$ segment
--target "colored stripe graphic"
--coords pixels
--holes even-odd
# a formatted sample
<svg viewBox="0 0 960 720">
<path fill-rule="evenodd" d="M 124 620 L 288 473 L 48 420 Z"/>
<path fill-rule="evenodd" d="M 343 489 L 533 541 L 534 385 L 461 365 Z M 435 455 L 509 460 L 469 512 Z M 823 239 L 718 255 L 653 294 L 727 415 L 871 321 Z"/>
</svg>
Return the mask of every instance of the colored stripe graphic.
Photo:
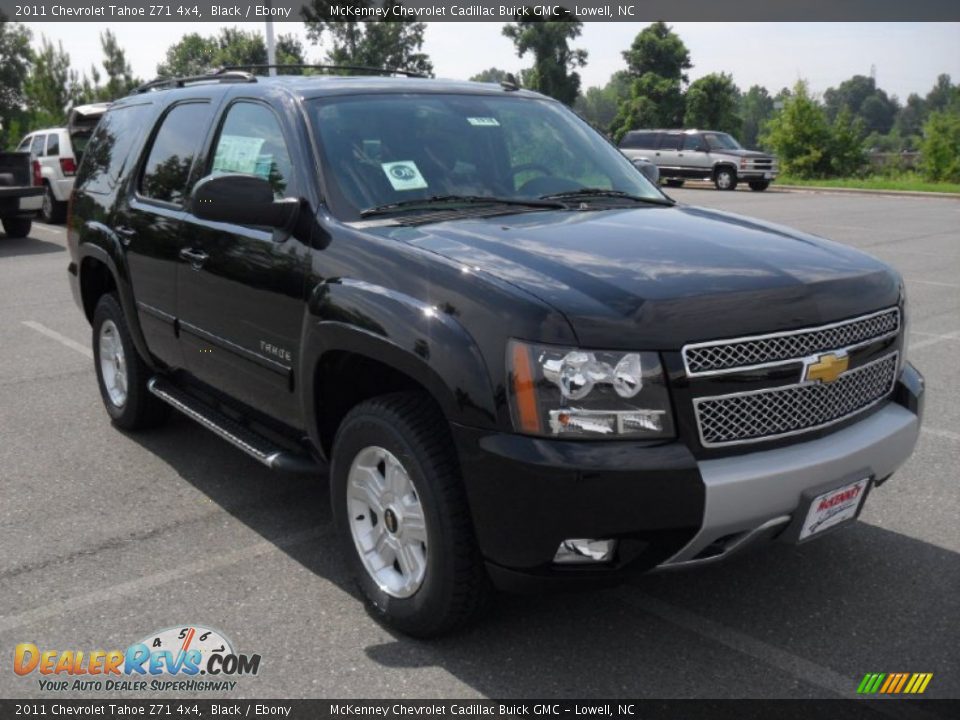
<svg viewBox="0 0 960 720">
<path fill-rule="evenodd" d="M 923 694 L 933 677 L 933 673 L 866 673 L 860 682 L 856 692 L 860 694 Z"/>
</svg>

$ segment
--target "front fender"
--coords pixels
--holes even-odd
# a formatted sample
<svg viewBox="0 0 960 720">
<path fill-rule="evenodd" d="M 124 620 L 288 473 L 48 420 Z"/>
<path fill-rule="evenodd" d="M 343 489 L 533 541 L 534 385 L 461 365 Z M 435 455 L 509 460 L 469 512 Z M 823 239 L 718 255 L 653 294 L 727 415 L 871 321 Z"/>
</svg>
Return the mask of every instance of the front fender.
<svg viewBox="0 0 960 720">
<path fill-rule="evenodd" d="M 300 374 L 303 384 L 301 399 L 310 434 L 316 432 L 317 424 L 316 390 L 314 369 L 326 353 L 337 351 L 350 352 L 387 364 L 416 381 L 430 392 L 449 421 L 477 427 L 495 427 L 497 415 L 494 394 L 486 365 L 474 339 L 452 315 L 405 294 L 363 281 L 341 279 L 320 284 L 310 298 L 303 331 L 303 347 L 300 357 Z"/>
<path fill-rule="evenodd" d="M 79 287 L 83 289 L 85 260 L 91 259 L 104 264 L 112 275 L 119 299 L 132 340 L 140 355 L 152 369 L 156 369 L 141 329 L 131 282 L 129 268 L 120 238 L 105 225 L 98 222 L 89 222 L 84 225 L 83 236 L 77 247 L 77 270 Z M 88 319 L 92 320 L 92 307 Z"/>
</svg>

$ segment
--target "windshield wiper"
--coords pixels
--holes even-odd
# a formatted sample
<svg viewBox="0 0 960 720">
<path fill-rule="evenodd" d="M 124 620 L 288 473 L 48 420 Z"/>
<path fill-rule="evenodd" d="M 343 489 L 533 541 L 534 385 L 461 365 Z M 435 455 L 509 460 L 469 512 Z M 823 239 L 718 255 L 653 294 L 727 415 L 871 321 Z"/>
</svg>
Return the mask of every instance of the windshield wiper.
<svg viewBox="0 0 960 720">
<path fill-rule="evenodd" d="M 635 195 L 622 191 L 611 189 L 585 187 L 574 190 L 544 195 L 539 199 L 546 200 L 559 200 L 574 199 L 596 197 L 607 197 L 667 206 L 675 205 L 675 201 L 665 198 L 654 198 Z"/>
<path fill-rule="evenodd" d="M 527 200 L 474 195 L 438 195 L 425 198 L 413 199 L 396 202 L 365 209 L 360 212 L 361 217 L 369 217 L 374 215 L 385 214 L 403 210 L 428 209 L 436 205 L 451 205 L 458 204 L 477 205 L 481 204 L 515 206 L 532 208 L 553 209 L 563 209 L 567 207 L 564 203 L 544 198 Z"/>
</svg>

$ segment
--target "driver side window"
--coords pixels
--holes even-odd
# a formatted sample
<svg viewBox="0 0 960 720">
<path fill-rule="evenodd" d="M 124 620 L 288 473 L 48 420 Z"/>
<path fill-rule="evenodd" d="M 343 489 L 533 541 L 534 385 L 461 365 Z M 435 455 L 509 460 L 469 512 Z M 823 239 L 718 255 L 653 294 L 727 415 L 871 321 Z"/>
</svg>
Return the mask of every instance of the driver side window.
<svg viewBox="0 0 960 720">
<path fill-rule="evenodd" d="M 293 174 L 293 164 L 278 120 L 272 111 L 259 103 L 247 102 L 238 102 L 229 108 L 214 151 L 211 173 L 239 173 L 259 176 L 269 182 L 277 199 L 288 197 Z"/>
<path fill-rule="evenodd" d="M 682 149 L 686 151 L 702 151 L 706 149 L 704 141 L 700 135 L 686 135 L 684 141 Z"/>
</svg>

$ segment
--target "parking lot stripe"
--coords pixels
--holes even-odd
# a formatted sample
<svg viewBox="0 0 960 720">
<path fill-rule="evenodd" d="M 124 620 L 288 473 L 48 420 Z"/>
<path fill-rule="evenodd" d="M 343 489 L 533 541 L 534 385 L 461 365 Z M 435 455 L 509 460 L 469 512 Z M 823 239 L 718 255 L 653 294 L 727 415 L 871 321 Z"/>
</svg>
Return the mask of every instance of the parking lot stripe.
<svg viewBox="0 0 960 720">
<path fill-rule="evenodd" d="M 960 288 L 960 284 L 929 280 L 925 280 L 911 277 L 904 280 L 908 283 L 916 283 L 927 284 L 937 286 L 949 287 L 954 288 Z"/>
<path fill-rule="evenodd" d="M 960 340 L 960 331 L 944 334 L 920 333 L 917 334 L 929 335 L 932 337 L 916 342 L 911 342 L 909 346 L 909 350 L 915 350 L 948 341 L 955 340 Z"/>
<path fill-rule="evenodd" d="M 784 671 L 806 683 L 829 691 L 843 697 L 855 697 L 857 693 L 856 675 L 846 676 L 705 617 L 662 601 L 629 587 L 615 591 L 617 597 L 626 604 L 755 659 L 767 665 Z M 931 714 L 917 709 L 898 705 L 895 710 L 891 705 L 890 712 L 881 707 L 875 708 L 878 712 L 899 718 L 934 718 Z M 882 674 L 877 683 L 883 680 Z"/>
<path fill-rule="evenodd" d="M 940 437 L 956 441 L 960 441 L 960 433 L 953 432 L 946 430 L 944 430 L 922 426 L 921 431 L 932 436 Z"/>
<path fill-rule="evenodd" d="M 265 540 L 226 554 L 216 555 L 169 570 L 142 577 L 64 600 L 47 604 L 15 615 L 0 616 L 0 634 L 50 618 L 59 616 L 88 607 L 117 600 L 122 597 L 141 594 L 145 590 L 170 583 L 176 580 L 235 564 L 319 538 L 322 533 L 321 528 L 292 534 L 273 540 Z"/>
<path fill-rule="evenodd" d="M 91 360 L 94 357 L 91 349 L 69 338 L 54 330 L 34 321 L 22 321 L 22 324 L 82 354 Z"/>
</svg>

